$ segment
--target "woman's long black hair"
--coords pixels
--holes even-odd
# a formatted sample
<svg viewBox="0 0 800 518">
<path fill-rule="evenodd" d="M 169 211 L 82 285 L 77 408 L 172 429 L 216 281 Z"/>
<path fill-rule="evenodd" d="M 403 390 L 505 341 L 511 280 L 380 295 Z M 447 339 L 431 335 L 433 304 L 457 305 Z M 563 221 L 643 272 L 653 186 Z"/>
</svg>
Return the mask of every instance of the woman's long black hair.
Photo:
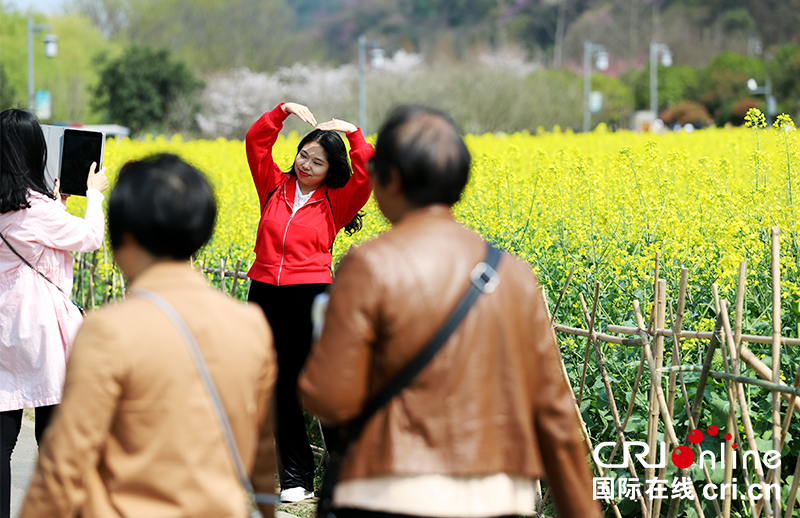
<svg viewBox="0 0 800 518">
<path fill-rule="evenodd" d="M 29 189 L 55 199 L 54 195 L 47 189 L 45 181 L 45 170 L 47 159 L 46 142 L 40 125 L 36 117 L 27 111 L 16 109 L 10 109 L 0 113 L 0 214 L 31 207 L 26 195 Z"/>
<path fill-rule="evenodd" d="M 323 183 L 331 188 L 339 188 L 345 186 L 351 175 L 351 170 L 343 140 L 337 132 L 315 129 L 304 137 L 298 145 L 297 151 L 298 155 L 303 147 L 310 142 L 316 142 L 320 144 L 325 152 L 329 165 L 327 175 Z M 344 228 L 348 236 L 362 229 L 363 212 L 358 212 Z M 285 172 L 295 177 L 294 161 L 290 170 Z"/>
</svg>

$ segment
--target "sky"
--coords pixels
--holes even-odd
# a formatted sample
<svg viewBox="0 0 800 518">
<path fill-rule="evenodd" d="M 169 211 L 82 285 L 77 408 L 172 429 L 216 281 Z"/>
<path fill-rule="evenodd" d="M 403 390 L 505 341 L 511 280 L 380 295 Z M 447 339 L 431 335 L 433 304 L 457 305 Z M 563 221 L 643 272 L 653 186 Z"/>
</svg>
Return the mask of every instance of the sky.
<svg viewBox="0 0 800 518">
<path fill-rule="evenodd" d="M 60 12 L 66 0 L 3 0 L 5 4 L 13 6 L 23 11 L 27 11 L 30 9 L 47 14 L 56 14 Z"/>
</svg>

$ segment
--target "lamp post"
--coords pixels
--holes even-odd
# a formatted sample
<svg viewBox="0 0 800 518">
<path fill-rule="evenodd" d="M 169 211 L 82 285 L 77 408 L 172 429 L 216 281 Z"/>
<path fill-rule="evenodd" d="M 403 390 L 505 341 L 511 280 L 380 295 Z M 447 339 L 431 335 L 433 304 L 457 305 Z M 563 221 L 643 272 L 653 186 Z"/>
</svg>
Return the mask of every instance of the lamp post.
<svg viewBox="0 0 800 518">
<path fill-rule="evenodd" d="M 650 41 L 650 110 L 653 115 L 654 121 L 658 116 L 658 94 L 657 90 L 658 78 L 657 72 L 658 60 L 658 55 L 661 54 L 661 64 L 666 67 L 672 66 L 672 56 L 671 52 L 666 44 L 660 44 Z"/>
<path fill-rule="evenodd" d="M 763 87 L 759 87 L 757 81 L 753 78 L 749 79 L 746 84 L 749 91 L 755 95 L 765 95 L 766 105 L 766 114 L 767 124 L 770 124 L 776 115 L 777 109 L 776 102 L 771 90 L 771 82 L 769 76 L 767 76 Z"/>
<path fill-rule="evenodd" d="M 35 109 L 34 86 L 34 51 L 33 47 L 34 33 L 42 31 L 48 31 L 48 34 L 43 37 L 45 56 L 52 58 L 57 55 L 57 45 L 58 37 L 50 32 L 52 29 L 50 25 L 44 24 L 34 24 L 32 16 L 27 21 L 28 65 L 28 108 L 32 113 Z"/>
<path fill-rule="evenodd" d="M 584 84 L 583 101 L 584 105 L 583 118 L 583 133 L 589 132 L 591 125 L 591 116 L 589 108 L 589 99 L 591 83 L 592 61 L 592 56 L 596 54 L 596 68 L 602 71 L 608 69 L 608 55 L 603 45 L 593 44 L 587 40 L 584 44 Z"/>
<path fill-rule="evenodd" d="M 359 125 L 365 135 L 367 134 L 366 99 L 366 56 L 367 48 L 371 47 L 370 55 L 373 68 L 379 69 L 383 67 L 384 53 L 382 48 L 375 42 L 368 41 L 365 35 L 360 35 L 358 41 L 359 82 Z"/>
</svg>

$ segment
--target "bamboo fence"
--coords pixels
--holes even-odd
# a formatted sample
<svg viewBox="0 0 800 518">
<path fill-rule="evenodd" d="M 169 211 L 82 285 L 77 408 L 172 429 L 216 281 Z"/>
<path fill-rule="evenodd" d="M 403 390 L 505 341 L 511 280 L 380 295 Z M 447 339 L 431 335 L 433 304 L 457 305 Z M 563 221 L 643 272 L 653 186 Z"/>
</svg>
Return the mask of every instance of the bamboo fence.
<svg viewBox="0 0 800 518">
<path fill-rule="evenodd" d="M 574 407 L 586 445 L 592 452 L 598 439 L 592 437 L 580 411 L 580 407 L 586 388 L 586 371 L 593 355 L 608 399 L 616 437 L 611 459 L 625 440 L 640 440 L 626 435 L 625 429 L 634 410 L 635 404 L 646 366 L 649 374 L 647 425 L 648 463 L 655 464 L 656 443 L 661 431 L 667 449 L 686 444 L 688 437 L 678 437 L 675 427 L 676 410 L 675 406 L 676 394 L 682 394 L 690 430 L 697 428 L 702 411 L 708 379 L 713 378 L 723 382 L 729 405 L 727 431 L 734 441 L 727 441 L 726 460 L 736 456 L 748 484 L 761 484 L 763 495 L 769 495 L 768 484 L 781 481 L 780 467 L 765 472 L 758 461 L 749 466 L 731 443 L 746 444 L 751 451 L 758 451 L 752 426 L 750 406 L 744 392 L 744 385 L 758 386 L 771 392 L 772 448 L 780 452 L 784 445 L 794 412 L 781 411 L 781 398 L 787 402 L 787 407 L 800 413 L 800 367 L 795 374 L 792 386 L 781 381 L 780 362 L 782 345 L 800 346 L 800 338 L 782 337 L 781 332 L 781 305 L 779 229 L 772 227 L 772 336 L 742 334 L 746 263 L 740 263 L 732 326 L 729 301 L 719 298 L 715 284 L 712 289 L 717 316 L 713 330 L 691 330 L 683 328 L 687 291 L 688 269 L 682 268 L 677 301 L 677 312 L 667 301 L 666 280 L 659 278 L 659 255 L 655 258 L 653 299 L 650 303 L 649 321 L 645 322 L 640 300 L 631 301 L 638 326 L 607 325 L 604 333 L 596 328 L 600 288 L 599 282 L 595 286 L 590 308 L 582 294 L 579 298 L 586 328 L 573 327 L 552 322 L 569 287 L 575 268 L 569 275 L 551 314 L 551 322 L 556 333 L 587 338 L 581 380 L 577 390 L 571 385 L 566 366 L 561 359 L 562 376 L 577 395 Z M 110 262 L 104 247 L 101 251 L 74 255 L 76 276 L 73 286 L 73 300 L 89 308 L 121 297 L 125 291 L 124 279 Z M 606 367 L 601 343 L 641 349 L 641 357 L 629 400 L 622 416 Z M 193 264 L 202 271 L 218 277 L 220 291 L 236 297 L 250 285 L 245 273 L 250 268 L 239 260 L 221 260 L 219 265 L 207 265 L 204 257 L 193 260 Z M 784 516 L 790 518 L 795 505 L 800 475 L 799 457 L 787 501 L 782 503 L 779 498 L 753 498 L 748 492 L 746 504 L 752 518 Z M 702 365 L 681 364 L 679 343 L 686 339 L 696 339 L 707 345 Z M 661 516 L 662 499 L 648 498 L 643 490 L 637 498 L 640 517 L 651 518 Z M 730 518 L 732 506 L 732 491 L 728 491 L 722 501 L 713 500 L 713 517 Z M 772 344 L 772 365 L 765 364 L 747 347 L 747 343 Z M 669 518 L 681 515 L 683 499 L 670 498 L 667 513 Z M 683 375 L 688 372 L 699 373 L 691 405 L 689 389 Z M 711 478 L 699 445 L 694 445 L 704 480 L 710 483 Z M 693 488 L 690 502 L 698 516 L 705 516 L 698 493 Z M 666 466 L 656 472 L 653 467 L 644 471 L 644 480 L 665 477 Z M 621 518 L 618 502 L 611 498 L 605 498 L 607 509 L 616 517 Z M 665 338 L 672 338 L 670 365 L 664 366 Z M 608 472 L 597 464 L 589 455 L 596 477 L 608 477 Z M 633 479 L 638 479 L 640 475 L 633 460 L 628 458 L 627 469 Z M 726 462 L 723 484 L 732 481 L 732 462 Z M 549 495 L 545 492 L 543 498 L 537 498 L 537 512 L 540 517 Z M 718 349 L 724 371 L 711 370 Z M 742 361 L 760 378 L 742 376 Z M 742 443 L 739 426 L 744 428 L 746 440 Z M 101 297 L 96 292 L 99 286 L 104 290 Z M 687 476 L 685 470 L 679 470 L 679 476 Z M 669 313 L 671 325 L 665 325 Z M 322 449 L 314 455 L 324 455 Z"/>
<path fill-rule="evenodd" d="M 595 440 L 591 437 L 579 409 L 584 390 L 590 349 L 594 350 L 598 371 L 603 381 L 616 431 L 616 444 L 611 459 L 624 441 L 639 439 L 626 437 L 625 429 L 631 414 L 646 364 L 650 375 L 650 390 L 648 410 L 647 442 L 650 447 L 648 463 L 653 465 L 660 423 L 667 448 L 687 443 L 677 437 L 673 424 L 676 416 L 674 405 L 676 392 L 680 390 L 685 401 L 690 430 L 698 427 L 708 378 L 722 379 L 729 404 L 727 430 L 735 439 L 727 444 L 726 459 L 736 455 L 748 483 L 761 484 L 762 495 L 770 495 L 768 484 L 781 481 L 780 466 L 765 472 L 760 461 L 748 465 L 742 458 L 740 449 L 734 451 L 731 443 L 746 444 L 750 451 L 758 451 L 753 430 L 750 406 L 744 392 L 744 385 L 753 385 L 771 391 L 772 450 L 782 451 L 794 412 L 781 411 L 781 398 L 787 401 L 787 408 L 800 412 L 800 369 L 795 373 L 793 385 L 789 386 L 781 381 L 780 363 L 782 346 L 800 346 L 800 339 L 783 337 L 781 333 L 781 299 L 779 230 L 776 226 L 771 231 L 772 269 L 772 337 L 742 334 L 746 263 L 740 263 L 733 323 L 731 327 L 729 301 L 719 298 L 715 284 L 712 289 L 717 315 L 714 330 L 698 331 L 683 329 L 688 270 L 682 269 L 679 287 L 677 312 L 673 314 L 670 304 L 671 327 L 666 326 L 667 303 L 666 281 L 659 278 L 659 256 L 655 260 L 654 295 L 649 323 L 645 323 L 639 300 L 631 301 L 638 326 L 607 325 L 605 333 L 594 328 L 600 285 L 595 286 L 591 312 L 582 295 L 579 297 L 586 325 L 585 329 L 553 323 L 555 332 L 587 339 L 583 369 L 575 409 L 587 445 L 591 451 Z M 604 364 L 601 342 L 642 349 L 641 359 L 625 415 L 621 418 Z M 747 505 L 752 518 L 778 516 L 791 517 L 795 506 L 800 472 L 800 457 L 794 469 L 794 478 L 786 502 L 775 496 L 757 499 L 747 493 Z M 684 339 L 696 339 L 708 344 L 702 365 L 683 365 L 680 360 L 680 342 Z M 661 499 L 648 499 L 643 493 L 638 498 L 641 516 L 647 518 L 661 516 Z M 766 365 L 747 347 L 745 343 L 772 344 L 772 365 Z M 722 501 L 712 500 L 714 516 L 730 518 L 733 495 L 729 490 Z M 683 378 L 685 372 L 699 373 L 691 409 L 687 385 Z M 663 367 L 665 336 L 674 339 L 670 366 Z M 669 501 L 668 517 L 679 516 L 683 500 L 672 497 Z M 698 443 L 696 447 L 697 459 L 707 483 L 712 482 Z M 722 359 L 723 373 L 711 369 L 717 349 Z M 741 360 L 762 379 L 742 376 Z M 733 463 L 728 461 L 722 483 L 731 484 Z M 705 517 L 696 492 L 691 500 L 698 515 Z M 662 468 L 657 477 L 652 468 L 645 471 L 645 478 L 663 478 L 666 468 Z M 605 499 L 615 516 L 620 516 L 617 501 Z M 606 476 L 606 472 L 596 465 L 592 456 L 593 469 L 598 477 Z M 560 295 L 554 314 L 570 284 L 571 273 Z M 633 461 L 629 458 L 628 469 L 633 477 L 638 479 Z M 742 442 L 739 430 L 741 424 L 747 440 Z M 565 365 L 561 373 L 569 384 Z M 664 374 L 669 374 L 664 393 Z"/>
</svg>

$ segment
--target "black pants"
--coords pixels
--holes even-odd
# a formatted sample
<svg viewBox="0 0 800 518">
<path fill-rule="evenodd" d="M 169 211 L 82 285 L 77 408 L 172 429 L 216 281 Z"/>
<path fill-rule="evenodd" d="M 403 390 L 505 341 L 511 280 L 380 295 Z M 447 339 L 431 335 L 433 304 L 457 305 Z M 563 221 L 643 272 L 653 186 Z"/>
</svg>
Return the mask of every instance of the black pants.
<svg viewBox="0 0 800 518">
<path fill-rule="evenodd" d="M 10 411 L 0 412 L 0 518 L 9 518 L 10 514 L 11 469 L 10 468 L 11 456 L 17 440 L 22 425 L 23 409 Z M 56 405 L 39 407 L 35 408 L 35 436 L 37 444 L 41 444 L 41 439 L 46 428 L 50 421 L 53 412 L 57 407 Z"/>
<path fill-rule="evenodd" d="M 312 341 L 311 309 L 314 297 L 328 288 L 329 284 L 311 284 L 278 286 L 252 281 L 248 297 L 249 301 L 257 303 L 264 311 L 273 332 L 278 365 L 278 372 L 275 395 L 276 407 L 276 440 L 281 490 L 300 486 L 309 491 L 313 491 L 314 461 L 306 430 L 303 412 L 297 397 L 297 379 L 309 353 Z"/>
</svg>

